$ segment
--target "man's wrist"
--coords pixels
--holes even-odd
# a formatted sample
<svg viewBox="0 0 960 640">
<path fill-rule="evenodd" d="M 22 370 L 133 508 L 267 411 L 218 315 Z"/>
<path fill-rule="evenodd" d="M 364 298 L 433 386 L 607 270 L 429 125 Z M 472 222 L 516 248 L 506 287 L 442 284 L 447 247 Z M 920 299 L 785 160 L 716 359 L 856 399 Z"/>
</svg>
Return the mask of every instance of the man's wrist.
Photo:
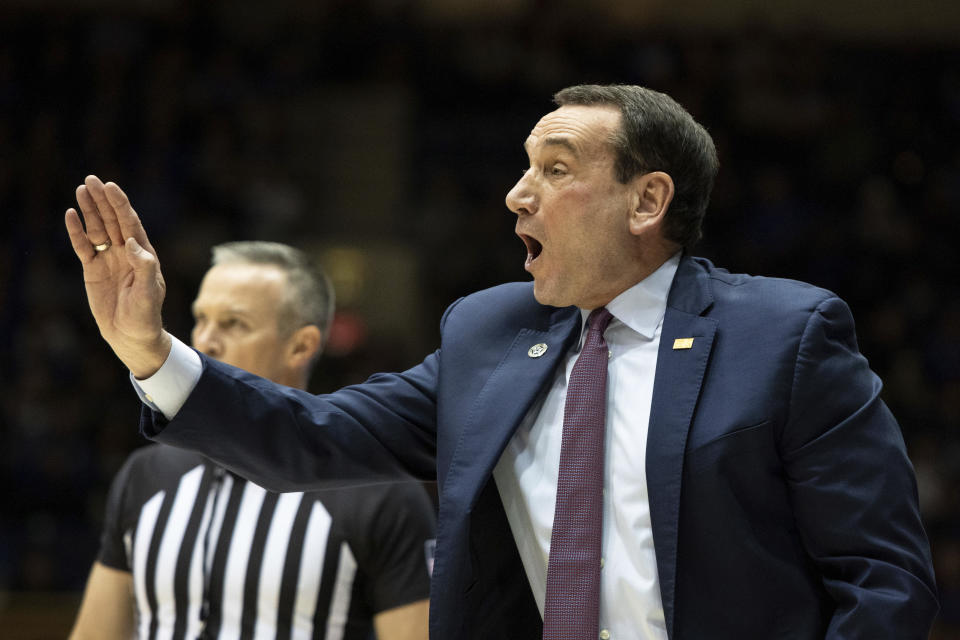
<svg viewBox="0 0 960 640">
<path fill-rule="evenodd" d="M 174 337 L 170 335 L 171 345 L 168 357 L 161 368 L 153 375 L 138 381 L 131 371 L 131 380 L 142 401 L 152 409 L 163 414 L 167 420 L 172 420 L 184 404 L 201 377 L 203 367 L 201 359 L 197 352 Z"/>
<path fill-rule="evenodd" d="M 165 331 L 161 331 L 156 344 L 139 351 L 134 355 L 130 355 L 126 357 L 120 356 L 135 379 L 141 380 L 153 376 L 163 365 L 170 353 L 172 342 L 170 334 Z"/>
</svg>

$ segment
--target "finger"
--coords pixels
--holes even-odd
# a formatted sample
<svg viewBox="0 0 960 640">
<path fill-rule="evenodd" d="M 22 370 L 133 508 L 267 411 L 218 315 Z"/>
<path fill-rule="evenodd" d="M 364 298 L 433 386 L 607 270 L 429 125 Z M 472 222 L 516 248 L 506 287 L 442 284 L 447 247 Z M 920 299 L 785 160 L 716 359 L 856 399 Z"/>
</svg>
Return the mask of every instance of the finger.
<svg viewBox="0 0 960 640">
<path fill-rule="evenodd" d="M 70 240 L 74 250 L 81 262 L 85 264 L 94 258 L 95 252 L 91 243 L 83 228 L 79 215 L 75 209 L 71 208 L 65 212 L 65 223 Z"/>
<path fill-rule="evenodd" d="M 106 241 L 110 236 L 104 225 L 99 208 L 92 197 L 88 190 L 84 185 L 77 186 L 76 195 L 77 201 L 83 216 L 83 220 L 86 231 L 86 235 L 89 241 L 94 244 L 99 244 Z"/>
<path fill-rule="evenodd" d="M 132 207 L 128 197 L 116 183 L 108 182 L 104 187 L 105 195 L 116 215 L 124 239 L 133 238 L 137 241 L 138 245 L 148 249 L 154 253 L 147 237 L 146 233 L 138 216 Z"/>
<path fill-rule="evenodd" d="M 114 245 L 122 245 L 125 239 L 118 222 L 116 212 L 106 196 L 104 189 L 104 185 L 98 177 L 94 175 L 88 175 L 85 180 L 85 186 L 87 191 L 98 209 L 104 227 L 109 238 Z"/>
</svg>

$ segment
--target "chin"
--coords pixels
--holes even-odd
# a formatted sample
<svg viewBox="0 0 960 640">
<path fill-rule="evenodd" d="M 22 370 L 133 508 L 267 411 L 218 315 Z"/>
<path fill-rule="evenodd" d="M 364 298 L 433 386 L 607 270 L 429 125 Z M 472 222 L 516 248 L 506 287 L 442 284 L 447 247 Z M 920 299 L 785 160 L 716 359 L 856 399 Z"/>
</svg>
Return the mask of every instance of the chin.
<svg viewBox="0 0 960 640">
<path fill-rule="evenodd" d="M 546 293 L 542 289 L 535 280 L 534 282 L 533 293 L 535 298 L 537 302 L 543 305 L 549 304 Z"/>
<path fill-rule="evenodd" d="M 543 285 L 538 284 L 536 280 L 534 282 L 534 296 L 538 303 L 549 306 L 562 307 L 568 306 L 573 303 L 564 301 L 560 295 L 555 291 L 551 291 Z"/>
</svg>

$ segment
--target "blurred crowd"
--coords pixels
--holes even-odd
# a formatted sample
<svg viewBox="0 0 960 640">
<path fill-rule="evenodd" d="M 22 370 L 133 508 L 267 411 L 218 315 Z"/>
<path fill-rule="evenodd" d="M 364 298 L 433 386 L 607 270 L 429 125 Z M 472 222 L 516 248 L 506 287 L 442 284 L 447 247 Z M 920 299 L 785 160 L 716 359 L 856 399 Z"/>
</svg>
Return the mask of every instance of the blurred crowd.
<svg viewBox="0 0 960 640">
<path fill-rule="evenodd" d="M 407 367 L 436 346 L 436 327 L 444 307 L 468 291 L 524 277 L 524 251 L 502 198 L 526 165 L 521 143 L 557 88 L 581 82 L 639 83 L 672 94 L 710 130 L 720 151 L 721 169 L 699 253 L 732 270 L 802 279 L 833 290 L 849 302 L 857 319 L 861 350 L 885 382 L 884 398 L 900 421 L 918 477 L 922 510 L 932 543 L 942 603 L 941 632 L 960 631 L 960 259 L 955 247 L 960 230 L 960 47 L 837 41 L 813 30 L 783 34 L 752 26 L 724 34 L 645 32 L 534 14 L 502 23 L 430 25 L 398 4 L 333 2 L 283 15 L 219 15 L 188 3 L 169 12 L 114 14 L 5 11 L 0 22 L 0 320 L 0 476 L 4 488 L 0 521 L 0 590 L 80 590 L 95 553 L 107 484 L 128 451 L 145 443 L 137 433 L 138 402 L 120 365 L 100 339 L 85 307 L 80 270 L 63 230 L 62 215 L 86 173 L 121 183 L 144 218 L 169 282 L 166 321 L 180 338 L 189 337 L 189 305 L 214 242 L 258 238 L 310 245 L 334 236 L 356 247 L 405 246 L 414 256 L 418 285 L 405 300 L 422 325 L 404 341 L 361 332 L 323 362 L 314 390 L 329 390 L 385 367 Z"/>
</svg>

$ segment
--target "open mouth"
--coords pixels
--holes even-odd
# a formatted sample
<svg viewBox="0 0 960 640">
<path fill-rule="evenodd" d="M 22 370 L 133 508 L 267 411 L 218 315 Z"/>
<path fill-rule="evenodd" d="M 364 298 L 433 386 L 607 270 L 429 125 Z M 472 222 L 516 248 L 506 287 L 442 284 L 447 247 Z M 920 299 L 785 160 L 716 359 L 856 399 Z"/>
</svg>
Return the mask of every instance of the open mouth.
<svg viewBox="0 0 960 640">
<path fill-rule="evenodd" d="M 518 235 L 524 243 L 527 249 L 527 256 L 525 264 L 525 268 L 529 269 L 531 265 L 541 254 L 544 246 L 536 239 L 531 236 L 520 233 Z"/>
</svg>

